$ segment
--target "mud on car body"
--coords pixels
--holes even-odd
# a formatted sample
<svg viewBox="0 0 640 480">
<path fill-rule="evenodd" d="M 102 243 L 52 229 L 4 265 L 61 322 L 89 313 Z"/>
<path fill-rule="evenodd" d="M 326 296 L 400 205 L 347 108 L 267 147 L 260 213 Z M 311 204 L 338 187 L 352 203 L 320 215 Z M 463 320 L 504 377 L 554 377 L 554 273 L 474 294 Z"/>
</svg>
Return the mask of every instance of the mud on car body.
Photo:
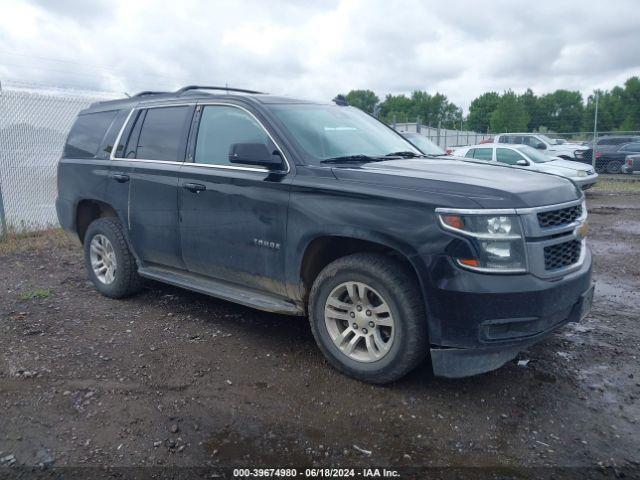
<svg viewBox="0 0 640 480">
<path fill-rule="evenodd" d="M 114 299 L 133 294 L 146 277 L 264 310 L 309 317 L 316 341 L 329 362 L 340 371 L 364 381 L 383 383 L 398 379 L 429 357 L 436 376 L 463 377 L 495 369 L 563 324 L 583 318 L 591 303 L 591 254 L 584 240 L 587 213 L 582 192 L 568 179 L 534 172 L 426 156 L 393 130 L 359 110 L 342 104 L 325 104 L 230 89 L 187 87 L 172 93 L 144 92 L 132 98 L 94 104 L 78 116 L 59 164 L 57 209 L 60 223 L 83 241 L 87 271 L 97 290 Z"/>
</svg>

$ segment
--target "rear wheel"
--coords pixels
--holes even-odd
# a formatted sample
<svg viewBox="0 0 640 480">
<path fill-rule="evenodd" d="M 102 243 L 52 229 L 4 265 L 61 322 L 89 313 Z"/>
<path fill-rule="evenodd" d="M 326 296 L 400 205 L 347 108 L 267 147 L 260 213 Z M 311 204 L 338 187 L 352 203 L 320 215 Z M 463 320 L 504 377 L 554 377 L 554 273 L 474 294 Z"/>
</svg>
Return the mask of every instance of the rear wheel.
<svg viewBox="0 0 640 480">
<path fill-rule="evenodd" d="M 428 352 L 427 328 L 422 297 L 413 272 L 403 264 L 389 257 L 376 254 L 354 254 L 337 260 L 329 265 L 318 275 L 311 290 L 309 308 L 311 327 L 317 343 L 331 365 L 346 374 L 363 381 L 374 383 L 387 383 L 401 378 L 422 361 Z"/>
<path fill-rule="evenodd" d="M 138 291 L 141 286 L 141 279 L 137 272 L 137 264 L 128 246 L 119 220 L 112 218 L 100 218 L 90 223 L 84 238 L 85 264 L 90 278 L 97 290 L 104 295 L 113 298 L 120 298 L 128 296 Z"/>
<path fill-rule="evenodd" d="M 606 172 L 611 174 L 620 173 L 622 165 L 622 162 L 617 160 L 612 160 L 607 163 L 606 168 Z"/>
</svg>

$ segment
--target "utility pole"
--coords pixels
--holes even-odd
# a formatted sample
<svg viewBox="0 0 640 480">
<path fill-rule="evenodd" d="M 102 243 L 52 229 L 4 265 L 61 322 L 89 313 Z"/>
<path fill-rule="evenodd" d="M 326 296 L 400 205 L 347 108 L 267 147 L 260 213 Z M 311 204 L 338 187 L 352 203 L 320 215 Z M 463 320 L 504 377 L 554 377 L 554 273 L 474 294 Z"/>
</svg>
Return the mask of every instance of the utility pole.
<svg viewBox="0 0 640 480">
<path fill-rule="evenodd" d="M 594 124 L 593 137 L 592 160 L 592 165 L 595 172 L 596 169 L 596 157 L 597 135 L 597 131 L 598 109 L 599 97 L 599 93 L 596 89 L 595 94 L 595 107 Z"/>
</svg>

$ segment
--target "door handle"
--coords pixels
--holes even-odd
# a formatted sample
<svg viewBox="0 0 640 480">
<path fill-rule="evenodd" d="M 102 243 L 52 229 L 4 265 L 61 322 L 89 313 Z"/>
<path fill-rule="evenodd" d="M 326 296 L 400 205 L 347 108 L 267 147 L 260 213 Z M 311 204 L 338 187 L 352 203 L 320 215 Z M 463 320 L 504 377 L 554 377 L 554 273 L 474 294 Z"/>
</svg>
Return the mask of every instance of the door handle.
<svg viewBox="0 0 640 480">
<path fill-rule="evenodd" d="M 113 173 L 109 176 L 115 180 L 120 183 L 124 183 L 129 181 L 130 178 L 129 175 L 122 173 Z"/>
<path fill-rule="evenodd" d="M 206 190 L 206 186 L 201 184 L 193 183 L 185 183 L 182 187 L 194 193 L 198 193 L 202 191 Z"/>
</svg>

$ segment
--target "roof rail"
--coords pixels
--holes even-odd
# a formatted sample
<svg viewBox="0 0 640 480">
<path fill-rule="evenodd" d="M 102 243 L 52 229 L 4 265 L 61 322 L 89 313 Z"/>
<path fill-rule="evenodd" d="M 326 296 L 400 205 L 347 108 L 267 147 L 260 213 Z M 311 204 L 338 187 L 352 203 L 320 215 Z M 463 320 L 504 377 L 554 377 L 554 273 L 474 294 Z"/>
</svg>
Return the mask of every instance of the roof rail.
<svg viewBox="0 0 640 480">
<path fill-rule="evenodd" d="M 260 94 L 264 92 L 262 92 L 244 89 L 232 88 L 228 87 L 206 86 L 191 85 L 182 88 L 176 91 L 175 95 L 179 96 L 183 93 L 187 91 L 194 90 L 216 90 L 238 92 L 252 94 Z"/>
<path fill-rule="evenodd" d="M 167 94 L 172 92 L 162 91 L 142 91 L 132 96 L 134 97 L 131 98 L 138 97 L 152 95 Z"/>
</svg>

